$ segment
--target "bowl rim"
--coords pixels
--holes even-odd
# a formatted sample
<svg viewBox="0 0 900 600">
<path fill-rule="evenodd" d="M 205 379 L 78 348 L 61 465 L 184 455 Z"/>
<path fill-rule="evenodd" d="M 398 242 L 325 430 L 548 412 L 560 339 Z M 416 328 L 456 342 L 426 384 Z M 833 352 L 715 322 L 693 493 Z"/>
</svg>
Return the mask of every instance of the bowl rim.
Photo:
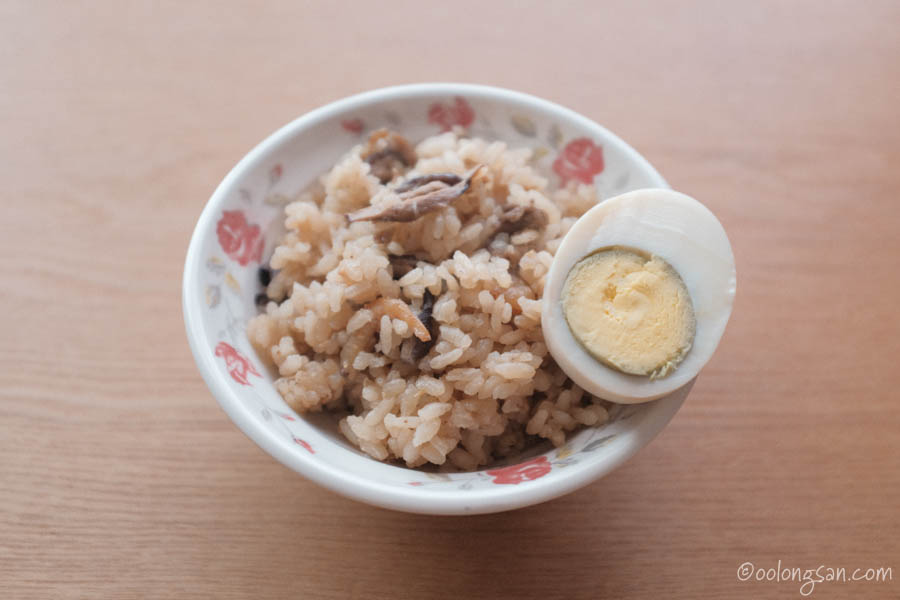
<svg viewBox="0 0 900 600">
<path fill-rule="evenodd" d="M 278 437 L 254 416 L 216 366 L 213 354 L 206 346 L 201 311 L 204 305 L 196 282 L 201 265 L 201 246 L 207 232 L 214 230 L 216 216 L 220 206 L 236 183 L 274 148 L 311 126 L 362 107 L 392 99 L 459 95 L 512 103 L 529 109 L 556 114 L 576 123 L 580 129 L 593 132 L 656 178 L 658 187 L 669 187 L 665 180 L 647 160 L 626 142 L 594 121 L 558 104 L 529 94 L 492 86 L 455 83 L 417 83 L 380 88 L 339 99 L 308 112 L 281 127 L 261 141 L 236 164 L 218 185 L 205 205 L 192 233 L 186 256 L 182 282 L 182 309 L 189 346 L 202 377 L 219 404 L 236 426 L 260 447 L 284 465 L 321 486 L 342 495 L 371 505 L 413 513 L 443 515 L 481 514 L 515 509 L 543 502 L 572 492 L 610 473 L 649 443 L 665 426 L 680 408 L 692 383 L 671 395 L 656 401 L 654 407 L 635 427 L 620 433 L 616 444 L 610 444 L 602 460 L 586 462 L 584 467 L 567 469 L 557 477 L 536 479 L 523 485 L 507 485 L 461 491 L 432 489 L 414 486 L 405 488 L 352 474 L 300 452 L 285 440 Z"/>
</svg>

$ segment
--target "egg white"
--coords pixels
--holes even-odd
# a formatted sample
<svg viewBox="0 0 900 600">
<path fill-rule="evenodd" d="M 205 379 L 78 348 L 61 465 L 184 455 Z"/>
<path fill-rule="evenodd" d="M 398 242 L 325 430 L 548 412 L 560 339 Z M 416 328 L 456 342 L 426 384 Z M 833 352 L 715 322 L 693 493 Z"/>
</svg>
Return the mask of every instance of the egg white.
<svg viewBox="0 0 900 600">
<path fill-rule="evenodd" d="M 595 396 L 619 403 L 638 403 L 657 399 L 679 389 L 696 377 L 712 356 L 723 334 L 731 313 L 736 287 L 736 273 L 733 253 L 726 233 L 716 217 L 700 202 L 684 194 L 666 189 L 640 189 L 606 200 L 585 213 L 572 227 L 559 246 L 547 276 L 543 297 L 542 326 L 546 344 L 551 354 L 565 373 L 581 387 Z M 563 314 L 561 294 L 568 273 L 577 262 L 592 252 L 610 246 L 630 247 L 661 257 L 679 273 L 691 297 L 696 320 L 696 331 L 691 349 L 675 371 L 661 379 L 626 374 L 605 365 L 593 358 L 574 337 Z"/>
</svg>

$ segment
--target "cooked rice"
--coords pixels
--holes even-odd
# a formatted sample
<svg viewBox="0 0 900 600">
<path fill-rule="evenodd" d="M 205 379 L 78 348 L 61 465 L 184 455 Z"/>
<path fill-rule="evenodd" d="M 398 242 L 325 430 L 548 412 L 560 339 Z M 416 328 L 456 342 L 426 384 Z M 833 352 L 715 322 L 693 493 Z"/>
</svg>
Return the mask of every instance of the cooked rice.
<svg viewBox="0 0 900 600">
<path fill-rule="evenodd" d="M 344 415 L 338 427 L 350 442 L 377 460 L 403 460 L 410 468 L 433 462 L 470 470 L 519 451 L 542 437 L 562 446 L 567 432 L 607 421 L 606 403 L 585 393 L 565 376 L 547 352 L 540 326 L 541 300 L 546 274 L 559 243 L 576 218 L 595 203 L 594 187 L 573 184 L 550 194 L 547 181 L 529 165 L 532 152 L 451 132 L 426 139 L 415 148 L 417 161 L 411 171 L 383 184 L 372 173 L 360 145 L 343 157 L 315 188 L 306 192 L 285 208 L 287 232 L 269 262 L 275 272 L 266 290 L 271 300 L 263 313 L 250 320 L 247 331 L 254 348 L 279 372 L 275 386 L 290 407 L 299 412 L 330 410 Z M 428 173 L 465 173 L 479 164 L 485 165 L 466 193 L 446 206 L 409 222 L 347 222 L 346 214 L 368 206 L 392 206 L 400 200 L 394 189 L 400 181 Z M 433 298 L 429 343 L 418 316 Z M 410 263 L 415 256 L 414 267 L 399 276 L 401 257 Z M 504 218 L 524 211 L 530 217 L 507 223 Z"/>
</svg>

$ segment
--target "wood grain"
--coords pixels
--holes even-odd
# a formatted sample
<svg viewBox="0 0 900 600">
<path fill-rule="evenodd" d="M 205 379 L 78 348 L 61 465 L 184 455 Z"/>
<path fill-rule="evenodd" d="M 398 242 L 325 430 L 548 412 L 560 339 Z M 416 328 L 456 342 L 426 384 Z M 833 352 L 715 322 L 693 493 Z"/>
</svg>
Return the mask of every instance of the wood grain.
<svg viewBox="0 0 900 600">
<path fill-rule="evenodd" d="M 433 3 L 9 2 L 0 3 L 0 178 L 4 185 L 0 294 L 4 333 L 0 338 L 0 585 L 3 598 L 490 598 L 797 598 L 799 583 L 737 582 L 736 571 L 745 560 L 766 567 L 893 567 L 892 583 L 818 583 L 815 598 L 900 598 L 900 310 L 900 168 L 900 40 L 897 2 L 709 2 L 603 2 L 472 2 Z M 214 402 L 194 367 L 183 333 L 179 280 L 190 231 L 207 197 L 230 167 L 263 136 L 306 110 L 348 94 L 390 84 L 431 80 L 468 81 L 521 89 L 565 104 L 610 127 L 646 155 L 675 187 L 706 201 L 728 229 L 737 258 L 739 287 L 734 316 L 722 344 L 679 415 L 649 447 L 611 476 L 563 499 L 507 514 L 465 518 L 429 518 L 375 509 L 329 494 L 277 464 L 237 431 Z"/>
</svg>

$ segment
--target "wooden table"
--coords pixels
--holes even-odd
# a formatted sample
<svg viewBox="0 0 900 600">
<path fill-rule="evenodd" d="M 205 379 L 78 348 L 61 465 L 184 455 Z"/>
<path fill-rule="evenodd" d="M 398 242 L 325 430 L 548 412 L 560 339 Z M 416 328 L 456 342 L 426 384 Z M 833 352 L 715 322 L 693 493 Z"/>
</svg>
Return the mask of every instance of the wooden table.
<svg viewBox="0 0 900 600">
<path fill-rule="evenodd" d="M 740 582 L 736 572 L 745 561 L 764 568 L 868 567 L 892 567 L 892 582 L 818 583 L 815 598 L 900 598 L 900 144 L 900 6 L 895 2 L 712 2 L 689 3 L 544 3 L 492 2 L 308 4 L 293 2 L 3 2 L 0 6 L 0 177 L 3 183 L 0 404 L 0 589 L 2 598 L 604 598 L 797 598 L 801 582 Z M 205 388 L 188 350 L 180 312 L 180 274 L 189 236 L 204 203 L 225 172 L 258 140 L 299 114 L 341 96 L 390 84 L 431 80 L 472 81 L 523 90 L 563 103 L 610 127 L 644 153 L 676 187 L 707 202 L 728 229 L 737 258 L 739 289 L 730 329 L 681 412 L 652 444 L 612 476 L 562 499 L 506 514 L 461 518 L 413 516 L 364 506 L 322 490 L 275 462 L 233 426 Z"/>
</svg>

